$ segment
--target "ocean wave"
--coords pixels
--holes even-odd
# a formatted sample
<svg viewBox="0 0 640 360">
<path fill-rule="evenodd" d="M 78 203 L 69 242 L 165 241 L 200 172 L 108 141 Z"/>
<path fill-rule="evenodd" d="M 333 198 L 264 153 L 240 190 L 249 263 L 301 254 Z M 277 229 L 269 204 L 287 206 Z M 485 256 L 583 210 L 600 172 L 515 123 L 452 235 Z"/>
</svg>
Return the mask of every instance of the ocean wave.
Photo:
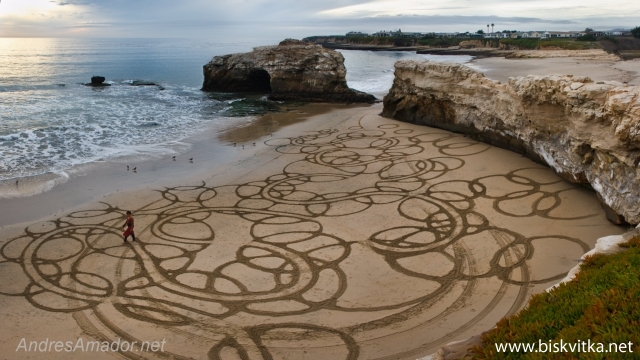
<svg viewBox="0 0 640 360">
<path fill-rule="evenodd" d="M 216 118 L 216 114 L 225 108 L 224 104 L 206 98 L 197 88 L 176 87 L 164 92 L 152 87 L 114 86 L 98 93 L 85 86 L 75 86 L 64 96 L 42 93 L 33 98 L 23 99 L 7 106 L 10 110 L 0 126 L 0 180 L 19 177 L 39 175 L 48 172 L 63 171 L 79 164 L 125 155 L 162 153 L 164 148 L 197 132 Z"/>
</svg>

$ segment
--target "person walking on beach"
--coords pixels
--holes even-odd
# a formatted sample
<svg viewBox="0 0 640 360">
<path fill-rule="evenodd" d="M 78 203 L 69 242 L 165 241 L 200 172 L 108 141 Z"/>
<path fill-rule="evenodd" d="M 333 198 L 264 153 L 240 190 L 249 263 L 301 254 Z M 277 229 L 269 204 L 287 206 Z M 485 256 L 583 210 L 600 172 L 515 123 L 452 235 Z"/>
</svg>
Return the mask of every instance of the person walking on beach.
<svg viewBox="0 0 640 360">
<path fill-rule="evenodd" d="M 124 239 L 123 243 L 126 243 L 128 237 L 130 236 L 132 237 L 132 241 L 136 241 L 134 231 L 134 219 L 130 210 L 126 212 L 127 218 L 123 227 L 127 227 L 125 232 L 123 233 Z"/>
</svg>

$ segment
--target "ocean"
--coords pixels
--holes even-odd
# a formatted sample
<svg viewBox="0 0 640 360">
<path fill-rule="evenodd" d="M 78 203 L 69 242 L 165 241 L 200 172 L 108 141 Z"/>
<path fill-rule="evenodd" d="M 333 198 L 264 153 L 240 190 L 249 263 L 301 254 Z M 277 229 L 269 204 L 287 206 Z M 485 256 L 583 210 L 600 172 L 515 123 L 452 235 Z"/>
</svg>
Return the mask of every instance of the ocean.
<svg viewBox="0 0 640 360">
<path fill-rule="evenodd" d="M 217 43 L 203 40 L 165 39 L 24 39 L 0 38 L 0 198 L 28 196 L 44 191 L 91 167 L 107 162 L 125 162 L 131 159 L 150 159 L 179 154 L 189 149 L 191 136 L 212 128 L 225 129 L 236 117 L 251 118 L 269 111 L 276 111 L 279 104 L 268 100 L 262 95 L 201 93 L 202 68 L 213 56 L 248 51 L 255 45 L 249 42 L 233 43 Z M 341 50 L 347 70 L 347 82 L 350 87 L 373 94 L 382 99 L 393 82 L 393 63 L 405 59 L 423 59 L 464 63 L 472 59 L 468 56 L 448 56 L 420 55 L 409 52 L 380 52 Z M 83 86 L 95 75 L 104 76 L 111 86 L 103 88 Z M 39 185 L 20 188 L 15 181 L 28 182 Z M 157 84 L 149 86 L 133 86 L 137 80 Z"/>
</svg>

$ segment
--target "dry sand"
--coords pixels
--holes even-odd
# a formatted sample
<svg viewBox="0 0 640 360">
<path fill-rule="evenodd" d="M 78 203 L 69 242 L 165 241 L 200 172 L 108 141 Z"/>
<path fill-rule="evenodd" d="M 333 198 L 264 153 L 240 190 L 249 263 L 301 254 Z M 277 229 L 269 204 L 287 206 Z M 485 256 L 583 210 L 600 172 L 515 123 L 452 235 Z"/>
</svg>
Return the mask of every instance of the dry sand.
<svg viewBox="0 0 640 360">
<path fill-rule="evenodd" d="M 469 66 L 484 73 L 487 77 L 507 83 L 509 77 L 532 75 L 546 75 L 555 74 L 581 76 L 587 76 L 594 81 L 605 81 L 612 80 L 622 82 L 626 82 L 630 85 L 640 85 L 640 59 L 624 61 L 618 60 L 609 56 L 601 56 L 596 54 L 592 56 L 585 55 L 579 56 L 555 56 L 552 51 L 547 58 L 516 58 L 508 59 L 495 57 L 476 59 L 471 62 Z"/>
<path fill-rule="evenodd" d="M 380 118 L 381 104 L 366 107 L 306 106 L 293 112 L 269 115 L 247 128 L 218 134 L 219 142 L 203 141 L 195 145 L 196 162 L 175 164 L 169 158 L 147 164 L 136 181 L 107 169 L 69 182 L 69 189 L 57 188 L 39 198 L 48 218 L 15 225 L 39 205 L 35 200 L 19 199 L 11 203 L 12 220 L 5 221 L 0 242 L 0 304 L 1 329 L 0 352 L 6 358 L 57 359 L 165 358 L 226 359 L 414 359 L 434 352 L 443 344 L 478 334 L 524 306 L 529 296 L 556 283 L 601 236 L 625 232 L 607 221 L 593 192 L 558 179 L 549 169 L 516 154 L 444 131 Z M 15 352 L 24 337 L 27 347 L 30 341 L 118 341 L 166 341 L 163 354 L 148 352 L 98 353 Z M 138 242 L 123 244 L 120 236 L 126 208 L 134 211 Z M 93 183 L 100 193 L 111 195 L 100 196 L 83 189 Z M 114 192 L 117 187 L 132 190 Z"/>
</svg>

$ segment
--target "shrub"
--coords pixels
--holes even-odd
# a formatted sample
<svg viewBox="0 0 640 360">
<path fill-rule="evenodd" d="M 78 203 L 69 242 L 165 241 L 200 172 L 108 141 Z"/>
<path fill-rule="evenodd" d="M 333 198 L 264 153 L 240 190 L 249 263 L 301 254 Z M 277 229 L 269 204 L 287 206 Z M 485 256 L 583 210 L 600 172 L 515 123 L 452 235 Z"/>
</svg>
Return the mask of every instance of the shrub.
<svg viewBox="0 0 640 360">
<path fill-rule="evenodd" d="M 514 39 L 511 38 L 507 39 L 501 39 L 499 43 L 517 46 L 521 49 L 534 49 L 538 48 L 539 40 L 535 38 L 523 39 Z"/>
<path fill-rule="evenodd" d="M 640 38 L 640 27 L 635 27 L 635 28 L 631 30 L 632 36 L 636 38 Z"/>
<path fill-rule="evenodd" d="M 610 36 L 606 36 L 599 38 L 598 41 L 608 41 L 614 44 L 618 44 L 619 43 L 618 39 L 614 38 Z"/>
<path fill-rule="evenodd" d="M 458 45 L 462 40 L 467 40 L 469 39 L 451 38 L 432 38 L 424 37 L 417 41 L 419 45 L 437 47 L 449 47 Z"/>
<path fill-rule="evenodd" d="M 393 45 L 399 47 L 403 47 L 410 46 L 414 45 L 413 39 L 405 38 L 395 38 L 393 42 Z"/>
<path fill-rule="evenodd" d="M 624 359 L 638 354 L 622 353 L 610 353 L 604 358 L 602 354 L 538 353 L 498 353 L 494 344 L 507 343 L 536 343 L 540 340 L 545 343 L 549 341 L 571 343 L 588 340 L 600 343 L 633 343 L 633 353 L 638 353 L 640 342 L 640 304 L 637 300 L 640 296 L 640 280 L 638 273 L 640 266 L 640 236 L 620 246 L 626 247 L 627 251 L 612 255 L 596 255 L 588 258 L 583 262 L 581 271 L 573 281 L 561 285 L 552 291 L 539 294 L 532 297 L 527 307 L 514 316 L 500 321 L 496 327 L 482 336 L 485 345 L 474 349 L 476 359 L 566 359 L 578 355 L 582 358 L 590 358 Z"/>
<path fill-rule="evenodd" d="M 576 41 L 595 41 L 597 40 L 595 36 L 591 34 L 585 34 L 587 35 L 580 36 L 576 38 Z"/>
</svg>

